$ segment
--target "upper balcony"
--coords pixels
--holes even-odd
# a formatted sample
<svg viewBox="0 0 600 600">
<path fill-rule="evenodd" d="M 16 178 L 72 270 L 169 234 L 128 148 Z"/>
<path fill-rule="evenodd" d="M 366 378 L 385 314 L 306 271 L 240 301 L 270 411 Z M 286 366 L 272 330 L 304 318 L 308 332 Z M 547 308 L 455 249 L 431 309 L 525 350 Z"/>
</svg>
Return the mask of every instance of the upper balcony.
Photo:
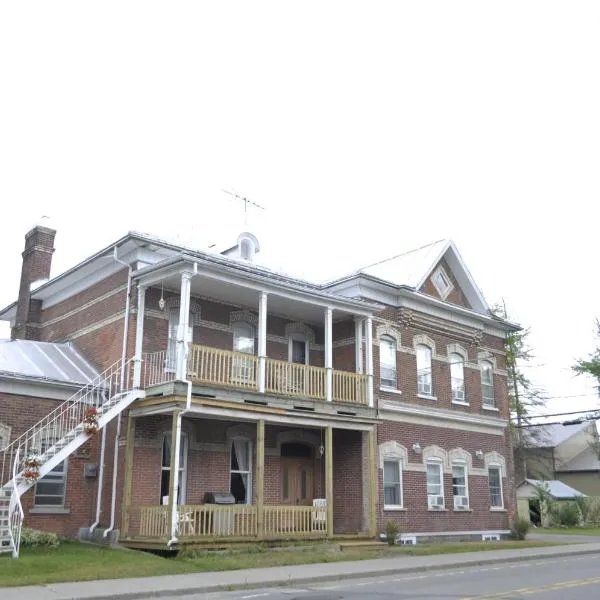
<svg viewBox="0 0 600 600">
<path fill-rule="evenodd" d="M 145 318 L 137 319 L 135 355 L 139 359 L 136 375 L 138 385 L 149 387 L 172 381 L 190 381 L 197 386 L 245 391 L 282 397 L 300 398 L 373 407 L 372 347 L 371 338 L 373 305 L 324 292 L 312 285 L 236 260 L 203 256 L 183 256 L 135 271 L 134 278 L 138 285 L 137 313 Z"/>
</svg>

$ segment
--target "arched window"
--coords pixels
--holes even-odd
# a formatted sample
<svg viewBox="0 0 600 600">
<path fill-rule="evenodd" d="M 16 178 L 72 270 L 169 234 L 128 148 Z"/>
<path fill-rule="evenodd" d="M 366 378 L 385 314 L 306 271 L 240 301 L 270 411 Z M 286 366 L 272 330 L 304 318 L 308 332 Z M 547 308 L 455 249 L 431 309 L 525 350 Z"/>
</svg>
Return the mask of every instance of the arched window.
<svg viewBox="0 0 600 600">
<path fill-rule="evenodd" d="M 465 402 L 464 366 L 464 359 L 459 353 L 452 353 L 449 355 L 450 365 L 452 397 L 452 401 L 459 402 Z"/>
<path fill-rule="evenodd" d="M 482 392 L 482 402 L 483 406 L 495 408 L 494 388 L 493 373 L 493 366 L 491 362 L 487 361 L 482 361 L 480 364 L 481 384 Z"/>
<path fill-rule="evenodd" d="M 430 347 L 420 344 L 416 346 L 417 368 L 418 393 L 423 395 L 432 396 L 433 394 L 432 379 L 432 352 Z"/>
<path fill-rule="evenodd" d="M 396 354 L 397 350 L 396 346 L 396 342 L 392 337 L 384 335 L 380 339 L 379 347 L 380 351 L 380 387 L 396 389 L 397 385 Z"/>
<path fill-rule="evenodd" d="M 233 368 L 232 377 L 234 382 L 240 384 L 249 384 L 256 381 L 255 361 L 254 357 L 255 351 L 255 329 L 253 325 L 245 322 L 236 322 L 233 327 L 233 349 L 237 354 L 234 356 L 232 368 Z M 249 355 L 247 359 L 244 355 Z"/>
<path fill-rule="evenodd" d="M 233 327 L 233 349 L 235 352 L 239 352 L 247 354 L 255 354 L 255 333 L 254 326 L 248 323 L 242 322 L 237 322 Z"/>
</svg>

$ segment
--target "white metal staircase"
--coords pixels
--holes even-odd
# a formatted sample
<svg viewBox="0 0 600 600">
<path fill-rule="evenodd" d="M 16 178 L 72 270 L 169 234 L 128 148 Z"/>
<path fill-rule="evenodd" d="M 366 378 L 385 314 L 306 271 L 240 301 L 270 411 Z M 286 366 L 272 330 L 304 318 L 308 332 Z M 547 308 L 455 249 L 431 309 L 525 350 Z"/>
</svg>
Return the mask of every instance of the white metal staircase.
<svg viewBox="0 0 600 600">
<path fill-rule="evenodd" d="M 0 553 L 10 552 L 14 557 L 18 557 L 21 532 L 24 516 L 20 500 L 21 496 L 34 485 L 35 481 L 23 477 L 24 460 L 32 454 L 40 455 L 39 480 L 47 474 L 91 437 L 84 429 L 84 421 L 89 408 L 96 408 L 98 428 L 102 428 L 134 401 L 145 396 L 145 392 L 133 386 L 133 366 L 135 359 L 130 359 L 123 364 L 120 360 L 77 392 L 9 445 L 0 454 Z"/>
</svg>

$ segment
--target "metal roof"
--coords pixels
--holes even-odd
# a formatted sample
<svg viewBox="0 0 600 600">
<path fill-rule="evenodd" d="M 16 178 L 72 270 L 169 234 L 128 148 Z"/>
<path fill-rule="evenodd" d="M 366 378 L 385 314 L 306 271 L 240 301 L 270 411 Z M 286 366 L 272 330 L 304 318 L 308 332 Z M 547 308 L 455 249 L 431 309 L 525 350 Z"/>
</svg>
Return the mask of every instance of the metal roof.
<svg viewBox="0 0 600 600">
<path fill-rule="evenodd" d="M 549 480 L 545 481 L 532 479 L 526 479 L 521 485 L 526 483 L 535 487 L 543 486 L 547 484 L 549 491 L 553 498 L 558 499 L 571 499 L 578 496 L 586 496 L 582 493 L 569 486 L 563 482 L 558 480 Z"/>
<path fill-rule="evenodd" d="M 589 471 L 600 472 L 600 461 L 595 448 L 588 446 L 579 454 L 566 464 L 556 469 L 557 472 L 568 472 Z"/>
<path fill-rule="evenodd" d="M 53 343 L 23 340 L 0 340 L 0 377 L 5 376 L 81 385 L 88 383 L 98 376 L 97 372 L 76 349 L 71 343 Z"/>
<path fill-rule="evenodd" d="M 585 422 L 573 425 L 551 424 L 542 424 L 524 429 L 525 439 L 528 446 L 538 448 L 553 448 L 557 446 L 574 435 L 586 429 L 590 428 L 590 422 Z"/>
</svg>

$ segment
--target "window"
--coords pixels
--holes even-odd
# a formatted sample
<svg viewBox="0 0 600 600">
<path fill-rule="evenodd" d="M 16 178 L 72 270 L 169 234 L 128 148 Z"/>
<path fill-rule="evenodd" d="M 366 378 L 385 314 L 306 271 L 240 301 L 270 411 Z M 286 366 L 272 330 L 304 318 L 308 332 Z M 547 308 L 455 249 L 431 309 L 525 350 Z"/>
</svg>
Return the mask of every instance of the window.
<svg viewBox="0 0 600 600">
<path fill-rule="evenodd" d="M 251 260 L 253 255 L 253 248 L 252 244 L 250 240 L 246 238 L 242 238 L 240 241 L 240 257 L 245 260 Z"/>
<path fill-rule="evenodd" d="M 172 307 L 169 311 L 169 320 L 168 341 L 166 363 L 166 369 L 171 370 L 176 370 L 177 348 L 177 339 L 180 317 L 180 307 Z M 187 343 L 191 343 L 193 339 L 193 320 L 191 312 L 188 321 L 189 325 L 186 340 Z"/>
<path fill-rule="evenodd" d="M 233 369 L 232 377 L 235 382 L 242 383 L 250 383 L 255 381 L 255 359 L 242 356 L 244 354 L 250 355 L 254 358 L 255 348 L 255 329 L 251 324 L 244 322 L 239 322 L 234 325 L 233 332 L 233 350 L 239 354 L 234 357 L 232 371 Z"/>
<path fill-rule="evenodd" d="M 168 500 L 170 487 L 171 457 L 171 433 L 166 433 L 163 438 L 162 451 L 161 474 L 161 485 L 160 500 L 162 504 L 167 504 Z M 178 485 L 177 490 L 177 504 L 185 504 L 186 473 L 187 441 L 187 436 L 182 432 L 179 451 Z"/>
<path fill-rule="evenodd" d="M 44 506 L 47 507 L 55 507 L 64 506 L 66 482 L 66 461 L 63 461 L 36 483 L 35 490 L 35 496 L 34 503 L 36 507 Z"/>
<path fill-rule="evenodd" d="M 417 365 L 418 393 L 424 395 L 431 396 L 433 392 L 432 383 L 432 366 L 431 362 L 432 358 L 432 354 L 431 350 L 428 346 L 418 345 L 416 349 Z"/>
<path fill-rule="evenodd" d="M 491 508 L 503 508 L 502 478 L 501 470 L 501 466 L 488 466 L 488 479 L 490 495 L 490 504 Z"/>
<path fill-rule="evenodd" d="M 454 510 L 464 510 L 468 509 L 469 505 L 468 489 L 467 470 L 466 464 L 452 464 L 452 480 L 454 504 Z"/>
<path fill-rule="evenodd" d="M 440 266 L 435 272 L 432 277 L 433 283 L 441 298 L 445 299 L 452 290 L 453 289 L 453 285 L 450 279 L 443 268 Z"/>
<path fill-rule="evenodd" d="M 427 484 L 428 506 L 430 508 L 444 508 L 443 474 L 441 462 L 427 462 Z"/>
<path fill-rule="evenodd" d="M 464 370 L 464 359 L 460 354 L 454 353 L 449 354 L 450 366 L 451 381 L 452 395 L 452 400 L 456 402 L 465 402 Z"/>
<path fill-rule="evenodd" d="M 291 334 L 289 338 L 288 347 L 288 361 L 297 364 L 309 364 L 308 342 L 306 336 L 302 334 Z"/>
<path fill-rule="evenodd" d="M 401 508 L 403 504 L 402 477 L 402 462 L 399 460 L 385 460 L 383 476 L 384 482 L 384 508 Z"/>
<path fill-rule="evenodd" d="M 380 383 L 381 387 L 384 387 L 396 389 L 397 385 L 396 358 L 396 341 L 389 337 L 385 336 L 380 339 Z"/>
<path fill-rule="evenodd" d="M 251 504 L 251 445 L 250 441 L 244 438 L 236 438 L 231 442 L 230 457 L 230 491 L 235 498 L 236 503 L 241 504 Z"/>
<path fill-rule="evenodd" d="M 495 407 L 493 374 L 493 366 L 491 362 L 487 361 L 483 361 L 480 366 L 481 372 L 482 402 L 483 406 L 491 407 Z"/>
</svg>

